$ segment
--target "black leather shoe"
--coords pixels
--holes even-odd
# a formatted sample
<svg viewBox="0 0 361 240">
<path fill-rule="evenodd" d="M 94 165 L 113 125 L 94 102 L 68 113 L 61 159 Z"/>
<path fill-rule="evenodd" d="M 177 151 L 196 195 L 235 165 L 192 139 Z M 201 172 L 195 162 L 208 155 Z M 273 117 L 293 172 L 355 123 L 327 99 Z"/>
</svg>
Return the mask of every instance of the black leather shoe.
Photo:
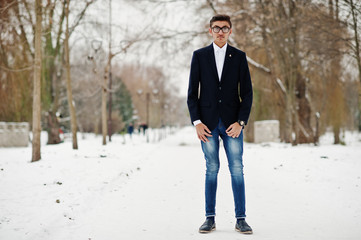
<svg viewBox="0 0 361 240">
<path fill-rule="evenodd" d="M 215 221 L 214 218 L 207 218 L 205 222 L 203 223 L 199 229 L 199 233 L 208 233 L 216 229 Z"/>
<path fill-rule="evenodd" d="M 236 222 L 235 230 L 241 232 L 239 233 L 247 234 L 251 234 L 253 233 L 252 229 L 247 223 L 245 220 L 246 219 L 237 219 L 237 224 Z"/>
</svg>

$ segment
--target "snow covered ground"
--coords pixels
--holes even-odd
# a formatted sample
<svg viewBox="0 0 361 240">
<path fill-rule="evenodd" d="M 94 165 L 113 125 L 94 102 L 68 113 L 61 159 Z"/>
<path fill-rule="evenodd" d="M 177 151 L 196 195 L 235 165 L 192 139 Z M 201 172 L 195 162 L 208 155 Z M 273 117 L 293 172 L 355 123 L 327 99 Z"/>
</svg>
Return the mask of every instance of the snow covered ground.
<svg viewBox="0 0 361 240">
<path fill-rule="evenodd" d="M 127 135 L 126 145 L 122 136 L 114 136 L 113 141 L 105 146 L 101 146 L 101 138 L 93 135 L 86 135 L 84 140 L 79 136 L 79 151 L 72 150 L 70 141 L 54 146 L 42 145 L 42 161 L 30 163 L 31 147 L 0 149 L 0 240 L 69 240 L 153 239 L 157 240 L 166 239 L 255 239 L 311 239 L 320 240 L 361 239 L 361 136 L 351 132 L 346 135 L 346 146 L 333 145 L 330 136 L 323 136 L 321 146 L 303 145 L 295 147 L 281 143 L 255 144 L 245 143 L 244 157 L 248 223 L 254 228 L 254 234 L 249 236 L 242 235 L 234 230 L 234 210 L 229 173 L 224 151 L 221 151 L 221 165 L 217 201 L 217 230 L 209 234 L 198 234 L 198 228 L 204 220 L 204 161 L 201 149 L 193 128 L 187 127 L 159 142 L 146 144 L 144 137 L 135 135 L 131 141 Z"/>
</svg>

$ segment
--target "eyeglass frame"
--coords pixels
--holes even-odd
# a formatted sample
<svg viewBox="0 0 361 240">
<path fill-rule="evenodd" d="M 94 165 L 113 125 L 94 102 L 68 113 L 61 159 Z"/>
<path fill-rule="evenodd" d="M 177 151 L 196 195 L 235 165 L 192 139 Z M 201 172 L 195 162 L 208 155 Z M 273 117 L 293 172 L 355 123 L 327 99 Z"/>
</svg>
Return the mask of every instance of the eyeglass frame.
<svg viewBox="0 0 361 240">
<path fill-rule="evenodd" d="M 214 33 L 218 33 L 222 30 L 223 33 L 227 33 L 229 32 L 231 28 L 227 26 L 220 27 L 218 26 L 214 26 L 211 28 Z M 217 31 L 215 31 L 215 28 L 219 28 L 219 30 Z M 225 32 L 224 29 L 229 29 Z"/>
</svg>

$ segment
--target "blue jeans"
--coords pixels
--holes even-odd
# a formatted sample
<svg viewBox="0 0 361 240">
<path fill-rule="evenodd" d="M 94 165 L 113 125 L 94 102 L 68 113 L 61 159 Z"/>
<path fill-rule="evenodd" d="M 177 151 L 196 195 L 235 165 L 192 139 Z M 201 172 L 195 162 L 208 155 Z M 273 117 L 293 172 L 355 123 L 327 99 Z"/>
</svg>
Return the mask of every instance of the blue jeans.
<svg viewBox="0 0 361 240">
<path fill-rule="evenodd" d="M 231 176 L 236 218 L 245 218 L 245 189 L 243 171 L 243 163 L 242 159 L 243 151 L 243 129 L 238 138 L 229 137 L 226 133 L 226 129 L 220 119 L 218 126 L 211 132 L 212 137 L 208 137 L 209 142 L 201 142 L 202 149 L 205 157 L 206 163 L 205 186 L 205 204 L 206 216 L 215 216 L 216 195 L 217 185 L 217 179 L 219 168 L 219 136 L 223 141 L 223 143 L 228 160 L 228 164 Z"/>
</svg>

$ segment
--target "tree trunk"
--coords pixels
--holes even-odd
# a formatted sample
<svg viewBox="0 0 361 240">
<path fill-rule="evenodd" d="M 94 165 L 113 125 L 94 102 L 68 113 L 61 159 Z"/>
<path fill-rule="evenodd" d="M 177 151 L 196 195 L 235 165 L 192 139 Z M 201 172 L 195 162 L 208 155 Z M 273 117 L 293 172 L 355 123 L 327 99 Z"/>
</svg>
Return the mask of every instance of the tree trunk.
<svg viewBox="0 0 361 240">
<path fill-rule="evenodd" d="M 108 99 L 108 107 L 109 105 L 108 114 L 108 137 L 110 143 L 111 141 L 111 137 L 113 133 L 112 120 L 112 92 L 109 92 Z M 109 76 L 109 88 L 111 91 L 112 87 L 112 74 L 110 69 Z M 111 70 L 111 66 L 110 64 L 110 68 Z"/>
<path fill-rule="evenodd" d="M 334 144 L 340 144 L 340 134 L 343 121 L 344 123 L 345 110 L 344 97 L 342 75 L 341 67 L 342 58 L 341 54 L 335 54 L 330 61 L 330 68 L 328 76 L 327 92 L 328 94 L 328 108 L 330 119 L 330 123 L 332 127 L 334 135 Z M 333 14 L 335 6 L 331 5 L 329 16 L 333 18 L 338 25 L 340 23 L 336 22 L 338 17 Z M 333 42 L 331 46 L 333 50 L 334 49 L 341 49 L 340 42 Z M 335 35 L 340 34 L 337 27 L 333 30 Z"/>
<path fill-rule="evenodd" d="M 61 142 L 59 132 L 59 124 L 57 120 L 56 114 L 58 110 L 59 103 L 58 102 L 58 81 L 62 80 L 58 74 L 59 69 L 55 66 L 60 66 L 59 62 L 55 61 L 59 58 L 60 52 L 60 37 L 63 33 L 62 28 L 63 30 L 62 24 L 65 17 L 64 11 L 65 9 L 65 3 L 61 2 L 63 11 L 58 20 L 60 25 L 57 34 L 54 35 L 54 31 L 52 31 L 53 27 L 57 24 L 50 20 L 54 18 L 54 11 L 44 8 L 44 15 L 46 20 L 44 23 L 44 34 L 45 42 L 43 52 L 43 56 L 42 87 L 42 106 L 45 112 L 47 111 L 47 121 L 46 125 L 48 136 L 47 144 L 58 144 Z M 53 8 L 49 5 L 49 1 L 47 7 Z M 55 40 L 54 36 L 56 36 Z"/>
<path fill-rule="evenodd" d="M 361 58 L 359 38 L 358 25 L 358 20 L 356 12 L 357 10 L 353 0 L 351 0 L 349 1 L 350 9 L 352 14 L 352 18 L 354 35 L 355 46 L 354 50 L 355 52 L 354 54 L 357 62 L 358 70 L 359 82 L 360 80 L 359 91 L 358 103 L 359 109 L 358 126 L 358 130 L 361 131 Z"/>
<path fill-rule="evenodd" d="M 334 127 L 333 125 L 334 140 L 334 144 L 340 144 L 340 126 L 336 125 Z"/>
<path fill-rule="evenodd" d="M 56 114 L 52 111 L 51 110 L 46 113 L 47 114 L 47 118 L 46 125 L 48 136 L 47 144 L 58 144 L 61 142 L 59 132 L 59 122 L 58 122 Z"/>
<path fill-rule="evenodd" d="M 312 116 L 310 104 L 307 98 L 306 97 L 306 83 L 305 79 L 299 73 L 296 82 L 296 92 L 297 92 L 296 96 L 298 108 L 298 129 L 298 143 L 309 143 L 314 142 L 314 135 L 313 130 L 311 126 L 311 114 Z"/>
<path fill-rule="evenodd" d="M 350 0 L 350 9 L 352 14 L 353 28 L 354 33 L 355 49 L 355 54 L 354 54 L 357 61 L 357 63 L 359 74 L 359 79 L 361 85 L 361 58 L 360 47 L 359 38 L 358 25 L 357 16 L 356 12 L 357 10 L 353 2 L 353 0 Z"/>
<path fill-rule="evenodd" d="M 42 9 L 41 0 L 36 0 L 35 6 L 36 12 L 35 40 L 35 45 L 34 78 L 33 101 L 33 122 L 32 126 L 33 130 L 32 151 L 32 162 L 37 161 L 41 159 L 41 153 L 40 149 L 41 145 L 40 141 L 41 131 L 41 52 L 42 46 L 41 42 L 42 28 Z"/>
<path fill-rule="evenodd" d="M 109 65 L 107 65 L 105 69 L 103 86 L 102 87 L 102 126 L 102 144 L 105 145 L 106 145 L 107 127 L 107 110 L 106 106 L 107 104 L 107 87 L 106 89 L 109 73 L 109 68 L 108 70 Z"/>
<path fill-rule="evenodd" d="M 108 51 L 108 55 L 109 75 L 109 90 L 113 89 L 112 88 L 112 65 L 111 67 L 112 53 L 111 51 L 112 45 L 111 46 L 112 41 L 112 31 L 111 33 L 112 27 L 112 13 L 111 15 L 112 10 L 111 5 L 112 1 L 110 0 L 109 1 L 109 43 L 108 47 L 109 47 Z M 112 93 L 113 92 L 109 91 L 108 102 L 109 109 L 108 110 L 108 132 L 109 142 L 111 142 L 112 130 Z"/>
<path fill-rule="evenodd" d="M 48 139 L 47 144 L 59 144 L 61 141 L 59 133 L 59 122 L 58 122 L 56 114 L 51 111 L 47 112 L 47 125 Z"/>
<path fill-rule="evenodd" d="M 285 119 L 285 128 L 284 141 L 287 143 L 291 143 L 293 139 L 292 138 L 292 124 L 293 126 L 292 119 L 292 105 L 291 98 L 288 93 L 286 97 L 286 102 Z"/>
<path fill-rule="evenodd" d="M 71 119 L 72 141 L 73 150 L 74 149 L 78 149 L 77 136 L 77 124 L 76 113 L 75 108 L 73 104 L 73 100 L 71 82 L 70 66 L 69 39 L 69 8 L 70 0 L 67 0 L 66 5 L 66 28 L 64 45 L 65 59 L 66 70 L 67 90 L 67 94 L 69 110 L 70 115 Z"/>
<path fill-rule="evenodd" d="M 290 64 L 292 64 L 291 68 L 293 73 L 291 73 L 293 81 L 295 90 L 294 94 L 295 96 L 293 103 L 295 114 L 295 120 L 294 131 L 296 135 L 296 144 L 309 143 L 314 142 L 314 135 L 313 130 L 311 126 L 311 107 L 306 95 L 307 91 L 306 79 L 302 75 L 301 71 L 302 67 L 301 60 L 299 56 L 300 48 L 300 38 L 301 32 L 300 28 L 299 15 L 301 11 L 297 5 L 298 3 L 295 1 L 290 1 L 289 6 L 289 10 L 291 19 L 293 20 L 293 24 L 289 28 L 289 34 L 290 38 L 289 45 L 291 60 Z"/>
<path fill-rule="evenodd" d="M 315 115 L 316 123 L 315 131 L 314 140 L 314 144 L 317 145 L 319 144 L 319 121 L 320 115 L 318 111 Z"/>
</svg>

